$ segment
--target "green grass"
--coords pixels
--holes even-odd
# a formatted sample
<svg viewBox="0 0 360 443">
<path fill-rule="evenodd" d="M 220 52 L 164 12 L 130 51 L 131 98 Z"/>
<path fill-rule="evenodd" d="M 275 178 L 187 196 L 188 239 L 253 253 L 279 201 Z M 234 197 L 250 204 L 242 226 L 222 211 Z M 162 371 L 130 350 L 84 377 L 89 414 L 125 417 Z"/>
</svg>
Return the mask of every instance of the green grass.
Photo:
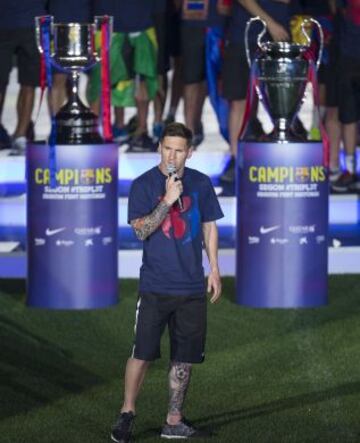
<svg viewBox="0 0 360 443">
<path fill-rule="evenodd" d="M 209 307 L 209 319 L 206 363 L 195 367 L 185 409 L 185 414 L 199 426 L 211 425 L 218 435 L 211 440 L 215 443 L 314 442 L 341 443 L 360 442 L 360 276 L 336 276 L 330 278 L 330 305 L 324 308 L 301 310 L 270 310 L 239 307 L 233 303 L 234 279 L 224 279 L 224 300 L 218 305 Z M 121 281 L 121 303 L 115 308 L 93 311 L 52 311 L 25 308 L 24 282 L 1 280 L 0 288 L 0 443 L 97 443 L 109 441 L 109 429 L 120 405 L 122 394 L 124 366 L 131 347 L 137 284 L 134 280 Z M 137 442 L 158 442 L 157 433 L 166 413 L 167 401 L 167 339 L 163 339 L 163 357 L 150 368 L 138 404 L 135 437 Z"/>
</svg>

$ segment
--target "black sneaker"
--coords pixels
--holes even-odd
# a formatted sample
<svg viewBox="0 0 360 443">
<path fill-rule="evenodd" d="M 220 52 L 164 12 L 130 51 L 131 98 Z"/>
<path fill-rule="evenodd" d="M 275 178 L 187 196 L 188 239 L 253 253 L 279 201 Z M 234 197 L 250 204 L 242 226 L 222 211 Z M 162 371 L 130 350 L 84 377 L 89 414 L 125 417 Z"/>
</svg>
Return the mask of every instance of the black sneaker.
<svg viewBox="0 0 360 443">
<path fill-rule="evenodd" d="M 161 433 L 161 438 L 172 439 L 178 439 L 199 438 L 205 438 L 213 436 L 209 431 L 205 430 L 201 430 L 194 427 L 190 422 L 184 418 L 176 425 L 170 425 L 166 423 L 163 427 Z"/>
<path fill-rule="evenodd" d="M 0 149 L 9 149 L 11 146 L 11 139 L 7 131 L 3 125 L 1 123 L 0 125 Z"/>
<path fill-rule="evenodd" d="M 30 121 L 26 132 L 26 137 L 28 141 L 33 142 L 35 139 L 35 135 L 34 122 L 32 121 Z"/>
<path fill-rule="evenodd" d="M 222 173 L 219 178 L 220 181 L 227 183 L 234 183 L 235 181 L 236 160 L 235 157 L 231 156 Z"/>
<path fill-rule="evenodd" d="M 127 152 L 139 153 L 150 152 L 155 152 L 157 147 L 157 144 L 153 142 L 153 141 L 149 136 L 148 134 L 144 133 L 138 136 L 134 136 L 131 140 Z"/>
<path fill-rule="evenodd" d="M 193 148 L 195 149 L 203 142 L 204 138 L 204 132 L 202 123 L 200 121 L 200 124 L 193 136 L 192 143 Z"/>
<path fill-rule="evenodd" d="M 138 126 L 138 119 L 137 115 L 132 116 L 125 126 L 125 128 L 129 135 L 133 135 L 135 132 Z"/>
<path fill-rule="evenodd" d="M 356 182 L 356 178 L 355 174 L 352 174 L 347 171 L 344 171 L 340 176 L 331 186 L 331 190 L 338 193 L 345 193 L 350 191 L 351 190 L 351 186 Z"/>
<path fill-rule="evenodd" d="M 354 182 L 353 183 L 349 185 L 349 191 L 351 192 L 360 193 L 360 182 L 359 177 L 356 177 Z"/>
<path fill-rule="evenodd" d="M 131 441 L 131 436 L 132 430 L 134 423 L 135 415 L 131 412 L 125 412 L 120 414 L 117 420 L 112 429 L 111 436 L 111 440 L 118 443 L 126 443 Z"/>
</svg>

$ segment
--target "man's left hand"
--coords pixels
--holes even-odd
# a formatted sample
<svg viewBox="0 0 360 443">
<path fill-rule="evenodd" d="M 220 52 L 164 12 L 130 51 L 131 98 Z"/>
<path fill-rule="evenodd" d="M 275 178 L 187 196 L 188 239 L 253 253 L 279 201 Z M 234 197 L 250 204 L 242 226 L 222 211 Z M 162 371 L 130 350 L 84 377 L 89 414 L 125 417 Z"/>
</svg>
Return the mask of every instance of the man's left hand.
<svg viewBox="0 0 360 443">
<path fill-rule="evenodd" d="M 221 295 L 222 288 L 220 275 L 218 270 L 211 270 L 209 274 L 208 279 L 207 291 L 208 293 L 212 293 L 210 300 L 211 303 L 215 303 L 219 302 Z"/>
</svg>

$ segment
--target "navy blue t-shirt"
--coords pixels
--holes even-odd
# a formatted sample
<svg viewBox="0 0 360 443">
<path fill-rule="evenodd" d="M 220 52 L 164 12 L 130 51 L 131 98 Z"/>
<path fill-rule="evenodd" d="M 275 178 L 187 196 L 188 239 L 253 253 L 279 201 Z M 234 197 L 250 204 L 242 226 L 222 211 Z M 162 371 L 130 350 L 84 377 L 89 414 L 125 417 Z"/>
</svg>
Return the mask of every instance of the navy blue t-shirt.
<svg viewBox="0 0 360 443">
<path fill-rule="evenodd" d="M 314 17 L 323 15 L 327 15 L 331 14 L 331 11 L 330 6 L 328 1 L 324 0 L 301 0 L 302 11 L 305 15 L 306 14 L 310 15 Z"/>
<path fill-rule="evenodd" d="M 154 0 L 94 0 L 93 13 L 95 15 L 110 15 L 114 17 L 114 26 L 113 28 L 114 32 L 121 32 L 126 33 L 142 31 L 154 25 L 153 24 Z"/>
<path fill-rule="evenodd" d="M 163 13 L 166 11 L 167 5 L 167 0 L 154 0 L 154 13 L 156 14 Z"/>
<path fill-rule="evenodd" d="M 228 39 L 231 43 L 240 44 L 244 44 L 245 27 L 251 16 L 247 10 L 237 2 L 234 2 L 233 7 L 233 11 L 229 26 L 228 35 Z M 294 13 L 294 9 L 297 3 L 297 0 L 293 0 L 288 4 L 287 4 L 273 0 L 258 0 L 258 5 L 276 21 L 287 29 L 289 29 L 289 23 L 291 15 Z M 253 43 L 256 41 L 258 35 L 262 28 L 261 24 L 256 23 L 251 26 L 249 34 L 249 41 Z M 265 40 L 270 37 L 264 37 Z"/>
<path fill-rule="evenodd" d="M 45 4 L 46 6 L 46 0 L 0 0 L 0 29 L 8 29 L 27 28 L 31 27 L 34 28 L 34 17 L 46 14 Z"/>
<path fill-rule="evenodd" d="M 196 27 L 208 27 L 221 26 L 225 25 L 226 17 L 219 14 L 217 10 L 217 1 L 219 0 L 209 0 L 209 3 L 208 16 L 206 20 L 183 20 L 183 24 L 187 26 Z"/>
<path fill-rule="evenodd" d="M 210 180 L 207 176 L 193 169 L 185 168 L 182 180 L 184 190 L 182 196 L 183 208 L 181 212 L 176 204 L 170 209 L 169 213 L 159 228 L 143 242 L 143 261 L 140 273 L 140 293 L 151 292 L 161 294 L 178 295 L 205 294 L 205 285 L 204 272 L 202 264 L 202 223 L 216 220 L 224 216 Z M 133 182 L 130 192 L 128 204 L 128 222 L 149 215 L 158 205 L 165 193 L 166 176 L 156 166 L 139 177 Z"/>
<path fill-rule="evenodd" d="M 341 54 L 345 56 L 353 59 L 360 60 L 360 11 L 358 6 L 355 12 L 351 10 L 351 6 L 352 2 L 348 0 L 345 4 L 344 16 L 341 18 L 340 27 L 340 48 Z M 357 2 L 354 1 L 354 2 L 357 7 Z M 356 15 L 353 13 L 356 12 Z"/>
<path fill-rule="evenodd" d="M 49 0 L 48 4 L 48 8 L 49 14 L 54 16 L 55 23 L 68 23 L 72 22 L 79 23 L 89 23 L 93 21 L 91 14 L 91 0 Z"/>
</svg>

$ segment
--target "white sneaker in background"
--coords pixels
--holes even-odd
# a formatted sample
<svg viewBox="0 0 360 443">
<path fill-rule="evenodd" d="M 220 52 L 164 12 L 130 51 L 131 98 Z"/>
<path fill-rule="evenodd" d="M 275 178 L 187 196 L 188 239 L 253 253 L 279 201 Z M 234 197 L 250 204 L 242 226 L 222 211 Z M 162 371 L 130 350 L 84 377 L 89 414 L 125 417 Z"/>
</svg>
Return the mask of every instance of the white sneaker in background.
<svg viewBox="0 0 360 443">
<path fill-rule="evenodd" d="M 21 136 L 14 139 L 12 141 L 10 154 L 8 155 L 14 156 L 18 156 L 25 155 L 26 152 L 27 140 L 25 136 Z"/>
</svg>

